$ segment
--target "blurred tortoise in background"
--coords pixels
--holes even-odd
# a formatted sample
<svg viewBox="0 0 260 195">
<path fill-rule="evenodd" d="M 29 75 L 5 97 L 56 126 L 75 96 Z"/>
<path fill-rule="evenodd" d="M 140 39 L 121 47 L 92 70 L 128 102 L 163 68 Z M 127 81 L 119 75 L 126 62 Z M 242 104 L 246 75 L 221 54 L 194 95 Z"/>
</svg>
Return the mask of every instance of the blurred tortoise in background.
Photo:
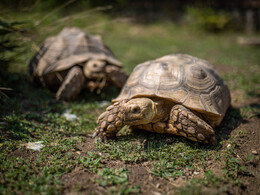
<svg viewBox="0 0 260 195">
<path fill-rule="evenodd" d="M 114 100 L 112 105 L 107 108 L 105 112 L 100 115 L 97 121 L 98 125 L 94 132 L 93 137 L 97 137 L 103 141 L 110 137 L 114 137 L 117 133 L 124 125 L 128 125 L 133 129 L 142 129 L 153 132 L 173 134 L 183 136 L 191 140 L 206 143 L 216 143 L 215 134 L 213 128 L 220 124 L 230 104 L 230 93 L 227 86 L 209 62 L 184 54 L 174 54 L 165 56 L 152 61 L 149 61 L 138 65 L 133 71 L 122 90 L 119 96 Z"/>
<path fill-rule="evenodd" d="M 122 71 L 122 65 L 115 57 L 111 51 L 103 42 L 100 36 L 92 36 L 85 33 L 77 28 L 65 28 L 56 36 L 48 38 L 45 41 L 31 60 L 29 64 L 29 73 L 32 77 L 34 81 L 39 83 L 43 86 L 48 88 L 56 92 L 56 99 L 69 100 L 75 99 L 82 89 L 86 87 L 92 92 L 96 90 L 97 94 L 107 84 L 114 85 L 119 88 L 122 88 L 128 76 Z"/>
</svg>

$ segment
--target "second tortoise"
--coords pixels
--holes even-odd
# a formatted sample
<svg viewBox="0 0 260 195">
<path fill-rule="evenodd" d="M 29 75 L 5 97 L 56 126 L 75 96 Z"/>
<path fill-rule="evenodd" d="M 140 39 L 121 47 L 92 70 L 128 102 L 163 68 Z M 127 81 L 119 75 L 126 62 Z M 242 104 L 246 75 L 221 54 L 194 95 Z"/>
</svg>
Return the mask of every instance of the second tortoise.
<svg viewBox="0 0 260 195">
<path fill-rule="evenodd" d="M 100 115 L 97 121 L 98 125 L 94 132 L 93 137 L 97 137 L 103 141 L 110 137 L 114 137 L 117 133 L 124 125 L 128 125 L 133 129 L 142 129 L 153 132 L 173 134 L 183 136 L 194 141 L 208 143 L 216 143 L 215 134 L 213 128 L 220 124 L 230 104 L 230 93 L 228 88 L 211 64 L 204 60 L 185 54 L 173 54 L 140 64 L 134 69 L 118 97 L 114 100 L 112 105 L 107 108 L 105 112 Z"/>
<path fill-rule="evenodd" d="M 73 27 L 71 28 L 65 28 L 56 36 L 47 38 L 44 43 L 39 49 L 30 62 L 29 67 L 29 72 L 34 81 L 56 92 L 56 99 L 71 100 L 75 99 L 82 90 L 86 88 L 92 92 L 95 90 L 98 94 L 106 84 L 110 84 L 120 88 L 122 88 L 127 78 L 127 76 L 122 69 L 122 64 L 117 60 L 112 52 L 104 43 L 101 37 L 97 35 L 94 36 L 87 34 L 78 28 Z"/>
</svg>

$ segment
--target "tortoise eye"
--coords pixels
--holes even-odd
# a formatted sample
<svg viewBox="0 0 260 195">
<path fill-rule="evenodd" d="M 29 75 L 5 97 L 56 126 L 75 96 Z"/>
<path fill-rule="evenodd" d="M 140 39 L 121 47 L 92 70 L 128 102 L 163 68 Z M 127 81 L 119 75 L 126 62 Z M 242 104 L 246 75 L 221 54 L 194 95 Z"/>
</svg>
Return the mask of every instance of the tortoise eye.
<svg viewBox="0 0 260 195">
<path fill-rule="evenodd" d="M 132 107 L 131 110 L 133 113 L 139 113 L 140 111 L 140 107 L 136 106 L 134 107 Z"/>
<path fill-rule="evenodd" d="M 93 64 L 93 67 L 96 68 L 97 66 L 97 64 Z"/>
</svg>

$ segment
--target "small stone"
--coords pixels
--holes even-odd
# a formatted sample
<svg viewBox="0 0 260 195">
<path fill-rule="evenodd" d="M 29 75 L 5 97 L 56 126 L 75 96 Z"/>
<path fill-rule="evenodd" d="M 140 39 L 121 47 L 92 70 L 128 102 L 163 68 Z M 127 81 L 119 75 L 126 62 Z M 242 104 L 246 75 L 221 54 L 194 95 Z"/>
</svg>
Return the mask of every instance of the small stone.
<svg viewBox="0 0 260 195">
<path fill-rule="evenodd" d="M 252 154 L 257 155 L 258 155 L 258 152 L 256 150 L 252 150 Z"/>
<path fill-rule="evenodd" d="M 111 122 L 115 120 L 114 119 L 115 117 L 113 115 L 109 115 L 107 120 L 109 121 L 107 122 Z"/>
<path fill-rule="evenodd" d="M 30 142 L 26 144 L 26 148 L 29 149 L 36 151 L 40 151 L 44 146 L 42 143 L 44 142 L 42 141 L 38 141 L 36 142 Z"/>
<path fill-rule="evenodd" d="M 197 175 L 200 173 L 196 171 L 192 174 Z"/>
<path fill-rule="evenodd" d="M 104 107 L 102 106 L 107 106 L 111 103 L 110 102 L 106 100 L 102 100 L 104 101 L 99 102 L 99 106 Z"/>
<path fill-rule="evenodd" d="M 228 143 L 227 148 L 230 148 L 231 146 L 231 144 L 229 144 Z"/>
<path fill-rule="evenodd" d="M 159 192 L 153 191 L 152 194 L 155 195 L 163 195 Z"/>
<path fill-rule="evenodd" d="M 74 114 L 68 113 L 71 111 L 67 111 L 61 116 L 63 116 L 67 119 L 66 120 L 71 121 L 75 121 L 79 118 Z"/>
</svg>

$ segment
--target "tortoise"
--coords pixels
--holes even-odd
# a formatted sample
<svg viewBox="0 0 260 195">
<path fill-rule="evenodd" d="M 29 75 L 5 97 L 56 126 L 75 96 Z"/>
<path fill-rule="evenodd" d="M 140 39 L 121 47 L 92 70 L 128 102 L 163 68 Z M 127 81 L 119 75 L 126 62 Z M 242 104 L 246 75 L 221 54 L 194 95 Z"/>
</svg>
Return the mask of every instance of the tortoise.
<svg viewBox="0 0 260 195">
<path fill-rule="evenodd" d="M 87 34 L 78 28 L 73 27 L 71 28 L 65 28 L 56 36 L 47 38 L 43 44 L 38 50 L 38 51 L 31 60 L 29 64 L 29 73 L 34 81 L 56 92 L 56 99 L 69 100 L 75 99 L 82 89 L 86 87 L 92 92 L 95 91 L 99 93 L 106 83 L 113 85 L 121 89 L 127 79 L 127 75 L 123 72 L 121 63 L 117 60 L 112 52 L 103 42 L 101 37 L 97 35 L 95 36 Z"/>
<path fill-rule="evenodd" d="M 210 63 L 204 60 L 185 54 L 171 54 L 160 58 L 137 65 L 129 77 L 125 85 L 122 89 L 118 97 L 112 101 L 113 104 L 108 107 L 105 112 L 100 115 L 97 121 L 98 125 L 93 134 L 93 138 L 97 138 L 101 141 L 105 141 L 111 137 L 115 137 L 118 131 L 125 125 L 129 125 L 131 129 L 141 129 L 153 132 L 173 134 L 183 136 L 191 140 L 199 142 L 216 144 L 215 133 L 213 128 L 220 124 L 230 104 L 231 99 L 229 90 L 227 86 Z"/>
</svg>

